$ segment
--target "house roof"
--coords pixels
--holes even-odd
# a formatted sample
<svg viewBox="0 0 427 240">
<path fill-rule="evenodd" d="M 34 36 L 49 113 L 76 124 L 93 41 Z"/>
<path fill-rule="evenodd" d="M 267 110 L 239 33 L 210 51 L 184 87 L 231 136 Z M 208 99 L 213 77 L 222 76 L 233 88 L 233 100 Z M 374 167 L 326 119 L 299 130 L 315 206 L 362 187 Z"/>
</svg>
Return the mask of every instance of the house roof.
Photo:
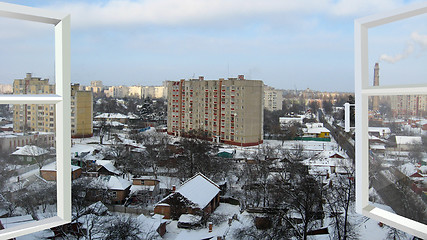
<svg viewBox="0 0 427 240">
<path fill-rule="evenodd" d="M 56 171 L 56 162 L 53 162 L 49 164 L 42 167 L 40 170 L 49 171 Z M 74 171 L 75 171 L 81 168 L 81 167 L 73 165 L 71 165 L 71 170 Z"/>
<path fill-rule="evenodd" d="M 108 171 L 115 174 L 119 174 L 121 173 L 114 165 L 112 161 L 108 160 L 96 160 L 96 164 L 103 167 Z M 98 168 L 97 172 L 99 170 Z"/>
<path fill-rule="evenodd" d="M 188 180 L 176 191 L 189 200 L 195 204 L 196 204 L 202 209 L 207 206 L 212 199 L 220 192 L 219 186 L 211 180 L 202 174 L 198 173 Z"/>
<path fill-rule="evenodd" d="M 331 132 L 326 128 L 324 127 L 313 127 L 311 128 L 307 128 L 307 133 L 310 133 L 319 134 L 324 132 L 327 133 Z"/>
<path fill-rule="evenodd" d="M 21 156 L 34 156 L 32 157 L 40 156 L 44 155 L 48 153 L 48 151 L 44 149 L 37 146 L 31 145 L 26 145 L 22 147 L 21 147 L 10 155 Z"/>
<path fill-rule="evenodd" d="M 406 144 L 422 144 L 422 140 L 421 136 L 396 136 L 396 143 L 399 145 Z"/>
<path fill-rule="evenodd" d="M 101 176 L 99 177 L 94 181 L 93 182 L 95 186 L 99 183 L 107 187 L 108 189 L 113 190 L 124 190 L 131 186 L 132 184 L 132 182 L 121 177 L 116 176 L 112 176 L 108 175 L 109 176 Z"/>
<path fill-rule="evenodd" d="M 197 172 L 197 174 L 185 182 L 176 192 L 171 194 L 159 202 L 162 203 L 167 199 L 173 195 L 178 193 L 201 209 L 205 208 L 210 202 L 220 191 L 219 186 L 211 180 L 202 174 Z"/>
<path fill-rule="evenodd" d="M 99 115 L 94 117 L 96 119 L 108 118 L 111 119 L 129 119 L 130 117 L 126 115 L 119 113 L 103 113 Z"/>
</svg>

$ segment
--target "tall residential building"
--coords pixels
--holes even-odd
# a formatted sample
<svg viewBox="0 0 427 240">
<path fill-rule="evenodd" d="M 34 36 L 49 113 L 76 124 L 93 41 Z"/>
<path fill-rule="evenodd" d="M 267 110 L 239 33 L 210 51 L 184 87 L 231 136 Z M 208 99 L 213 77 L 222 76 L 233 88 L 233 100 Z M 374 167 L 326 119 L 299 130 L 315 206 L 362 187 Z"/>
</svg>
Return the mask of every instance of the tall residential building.
<svg viewBox="0 0 427 240">
<path fill-rule="evenodd" d="M 203 131 L 213 138 L 213 140 L 235 145 L 244 146 L 256 145 L 263 142 L 263 82 L 259 80 L 245 80 L 243 75 L 239 75 L 238 78 L 233 78 L 214 80 L 204 80 L 204 76 L 197 79 L 174 81 L 168 82 L 167 90 L 168 108 L 168 113 L 167 130 L 169 135 L 178 135 L 189 132 L 192 130 L 199 130 Z"/>
<path fill-rule="evenodd" d="M 270 111 L 282 110 L 283 95 L 283 91 L 274 89 L 273 87 L 270 87 L 266 85 L 264 87 L 264 108 Z"/>
<path fill-rule="evenodd" d="M 14 104 L 14 131 L 17 132 L 35 131 L 42 132 L 55 132 L 55 104 Z M 93 105 L 92 104 L 92 93 L 89 91 L 79 91 L 79 84 L 75 84 L 71 86 L 71 114 L 72 124 L 71 128 L 72 132 L 72 137 L 85 137 L 93 135 L 92 118 Z M 27 73 L 25 79 L 15 79 L 13 85 L 13 94 L 55 94 L 55 84 L 50 85 L 48 79 L 44 79 L 32 77 L 31 73 Z"/>
<path fill-rule="evenodd" d="M 80 87 L 79 84 L 73 84 L 71 87 L 71 125 L 72 137 L 77 138 L 88 137 L 93 136 L 93 123 L 92 119 L 93 115 L 93 96 L 91 91 L 87 91 L 79 90 Z"/>
<path fill-rule="evenodd" d="M 391 99 L 391 106 L 392 112 L 394 116 L 403 117 L 417 116 L 422 117 L 426 117 L 427 115 L 427 95 L 396 95 L 398 96 L 393 96 L 389 99 Z"/>
</svg>

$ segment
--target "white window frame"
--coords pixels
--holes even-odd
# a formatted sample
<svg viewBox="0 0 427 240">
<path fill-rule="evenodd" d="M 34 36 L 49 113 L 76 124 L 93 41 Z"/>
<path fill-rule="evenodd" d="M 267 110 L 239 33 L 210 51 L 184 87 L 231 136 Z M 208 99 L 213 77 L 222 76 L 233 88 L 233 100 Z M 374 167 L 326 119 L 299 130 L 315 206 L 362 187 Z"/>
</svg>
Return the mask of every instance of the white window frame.
<svg viewBox="0 0 427 240">
<path fill-rule="evenodd" d="M 9 239 L 65 224 L 71 222 L 71 144 L 70 113 L 71 109 L 70 102 L 70 95 L 71 91 L 70 84 L 70 15 L 64 15 L 41 9 L 6 3 L 0 3 L 0 17 L 11 18 L 54 25 L 55 39 L 55 70 L 56 94 L 34 95 L 0 95 L 0 104 L 56 104 L 56 147 L 57 169 L 57 216 L 10 228 L 5 229 L 0 231 L 0 239 Z"/>
<path fill-rule="evenodd" d="M 427 225 L 421 223 L 376 207 L 369 204 L 369 155 L 368 132 L 368 99 L 370 96 L 393 95 L 418 94 L 427 94 L 427 85 L 374 86 L 369 86 L 368 49 L 368 29 L 405 19 L 427 13 L 427 2 L 421 3 L 385 13 L 370 16 L 358 19 L 354 21 L 355 61 L 355 76 L 356 132 L 356 143 L 355 147 L 356 155 L 356 211 L 359 213 L 423 239 L 427 239 Z"/>
</svg>

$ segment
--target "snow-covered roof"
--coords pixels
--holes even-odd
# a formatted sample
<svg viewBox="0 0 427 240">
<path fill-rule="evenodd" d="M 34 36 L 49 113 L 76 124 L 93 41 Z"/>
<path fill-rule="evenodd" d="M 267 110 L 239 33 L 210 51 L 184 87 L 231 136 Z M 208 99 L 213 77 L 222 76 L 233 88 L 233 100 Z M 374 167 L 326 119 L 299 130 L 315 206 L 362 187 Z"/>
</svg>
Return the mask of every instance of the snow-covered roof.
<svg viewBox="0 0 427 240">
<path fill-rule="evenodd" d="M 327 128 L 323 127 L 310 127 L 312 128 L 307 128 L 307 133 L 310 133 L 319 134 L 323 132 L 328 133 L 330 132 Z"/>
<path fill-rule="evenodd" d="M 56 162 L 53 162 L 49 164 L 42 167 L 41 170 L 48 171 L 56 171 Z M 75 171 L 81 168 L 82 167 L 71 165 L 72 172 L 73 171 Z"/>
<path fill-rule="evenodd" d="M 210 202 L 220 191 L 219 186 L 211 180 L 202 174 L 198 172 L 197 174 L 184 183 L 176 192 L 180 193 L 183 196 L 192 202 L 197 205 L 202 209 L 207 206 Z"/>
<path fill-rule="evenodd" d="M 113 162 L 110 160 L 96 160 L 95 164 L 101 166 L 102 166 L 107 170 L 110 172 L 117 174 L 118 174 L 122 173 L 115 167 Z"/>
<path fill-rule="evenodd" d="M 126 115 L 119 113 L 103 113 L 99 115 L 94 117 L 94 119 L 101 119 L 105 118 L 114 119 L 129 119 L 130 117 Z"/>
<path fill-rule="evenodd" d="M 396 142 L 398 145 L 417 144 L 422 144 L 422 140 L 421 136 L 396 136 Z"/>
<path fill-rule="evenodd" d="M 77 152 L 80 157 L 80 155 L 81 153 L 86 152 L 92 152 L 97 149 L 97 148 L 98 147 L 87 144 L 73 144 L 73 146 L 71 148 L 71 153 L 73 157 Z"/>
<path fill-rule="evenodd" d="M 233 154 L 237 151 L 235 149 L 231 148 L 219 148 L 218 151 L 218 153 L 223 152 L 230 153 L 228 154 Z"/>
<path fill-rule="evenodd" d="M 182 214 L 179 218 L 178 222 L 185 223 L 197 223 L 201 221 L 202 217 L 202 216 L 190 214 Z"/>
<path fill-rule="evenodd" d="M 124 190 L 131 186 L 132 184 L 132 182 L 121 177 L 115 176 L 100 176 L 94 181 L 94 185 L 97 185 L 95 184 L 99 183 L 106 186 L 108 189 L 113 190 Z"/>
<path fill-rule="evenodd" d="M 373 132 L 384 133 L 388 134 L 392 132 L 391 131 L 390 128 L 386 127 L 368 127 L 368 132 Z"/>
<path fill-rule="evenodd" d="M 374 145 L 370 145 L 370 148 L 373 150 L 384 150 L 386 149 L 385 145 L 379 144 L 372 144 Z"/>
<path fill-rule="evenodd" d="M 141 191 L 146 191 L 153 192 L 155 188 L 154 184 L 153 186 L 147 185 L 132 185 L 130 189 L 131 194 L 132 193 L 135 193 Z"/>
<path fill-rule="evenodd" d="M 44 149 L 37 146 L 31 145 L 26 145 L 22 147 L 21 147 L 10 155 L 23 156 L 34 156 L 32 157 L 40 156 L 44 155 L 48 153 L 48 151 Z"/>
</svg>

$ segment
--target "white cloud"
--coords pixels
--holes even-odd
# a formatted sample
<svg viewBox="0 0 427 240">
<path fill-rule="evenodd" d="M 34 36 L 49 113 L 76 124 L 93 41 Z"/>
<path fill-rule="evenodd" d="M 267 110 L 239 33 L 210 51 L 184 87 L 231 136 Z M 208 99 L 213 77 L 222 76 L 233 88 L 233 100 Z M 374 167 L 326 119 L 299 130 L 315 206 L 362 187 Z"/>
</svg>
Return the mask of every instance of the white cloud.
<svg viewBox="0 0 427 240">
<path fill-rule="evenodd" d="M 337 16 L 346 16 L 363 17 L 364 15 L 376 13 L 398 8 L 405 5 L 403 0 L 339 0 L 334 3 L 331 3 L 330 8 L 330 14 Z"/>
<path fill-rule="evenodd" d="M 411 38 L 412 40 L 423 48 L 427 48 L 427 35 L 421 35 L 417 32 L 413 32 L 411 35 Z"/>
<path fill-rule="evenodd" d="M 414 46 L 412 42 L 409 42 L 405 50 L 401 53 L 394 56 L 386 55 L 388 54 L 383 54 L 380 56 L 380 60 L 385 61 L 392 63 L 394 63 L 401 60 L 406 58 L 413 53 L 414 49 Z"/>
<path fill-rule="evenodd" d="M 421 35 L 417 32 L 413 32 L 410 36 L 411 41 L 408 41 L 407 45 L 403 52 L 394 56 L 389 55 L 387 54 L 383 54 L 380 56 L 380 60 L 385 61 L 391 63 L 396 63 L 396 62 L 409 57 L 414 51 L 416 47 L 420 47 L 421 48 L 420 52 L 427 49 L 427 35 Z"/>
<path fill-rule="evenodd" d="M 47 7 L 53 9 L 72 13 L 73 25 L 76 27 L 127 25 L 155 24 L 162 25 L 204 24 L 207 22 L 239 21 L 242 19 L 249 19 L 261 16 L 290 14 L 300 16 L 311 14 L 320 14 L 336 16 L 343 16 L 360 17 L 368 14 L 395 8 L 403 5 L 403 0 L 340 0 L 336 1 L 330 0 L 178 0 L 140 0 L 136 1 L 126 0 L 112 0 L 105 3 L 81 2 L 63 2 Z"/>
</svg>

